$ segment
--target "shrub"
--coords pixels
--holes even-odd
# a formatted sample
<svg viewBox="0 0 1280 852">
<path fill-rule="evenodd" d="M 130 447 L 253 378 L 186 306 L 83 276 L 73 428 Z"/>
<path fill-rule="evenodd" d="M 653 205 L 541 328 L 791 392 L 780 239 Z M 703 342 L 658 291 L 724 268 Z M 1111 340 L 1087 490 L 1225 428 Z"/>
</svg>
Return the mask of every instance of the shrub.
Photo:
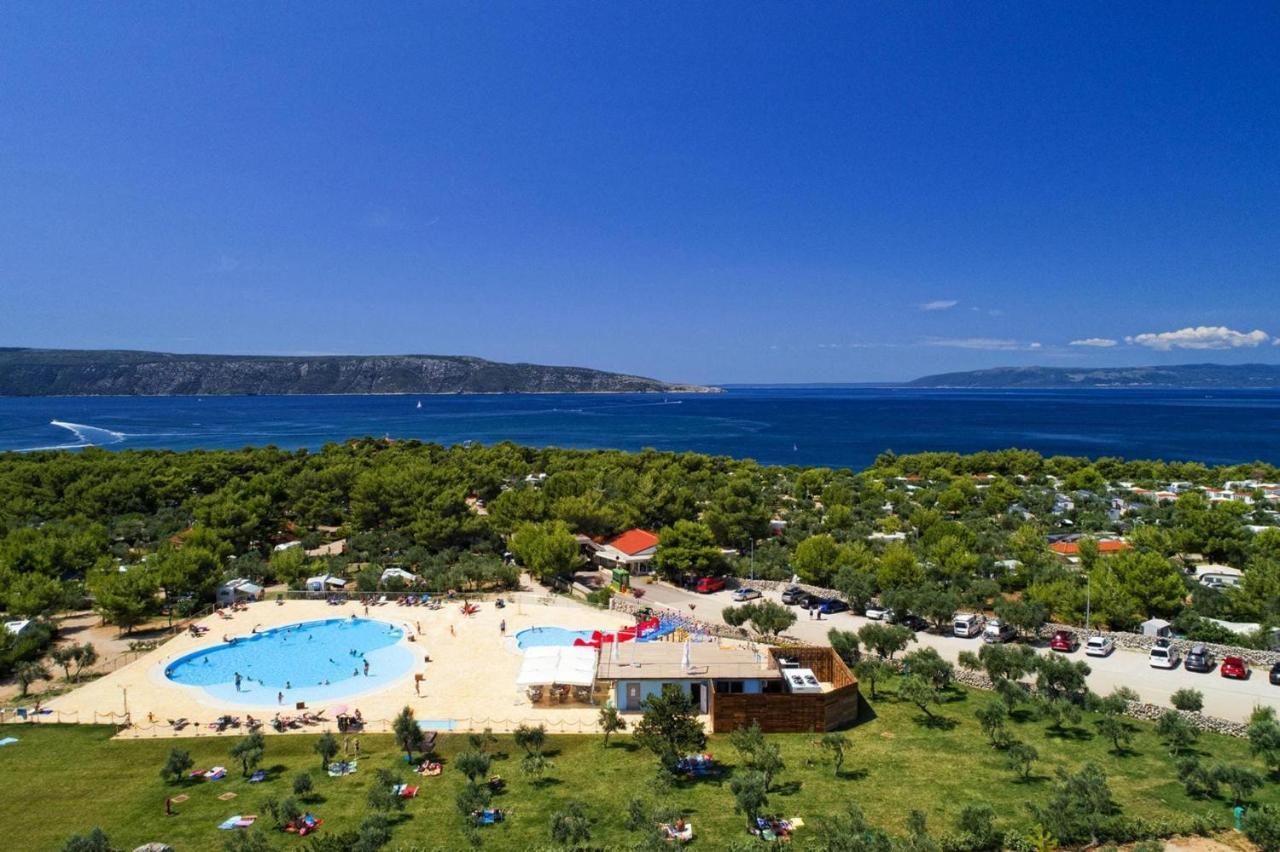
<svg viewBox="0 0 1280 852">
<path fill-rule="evenodd" d="M 1243 820 L 1243 829 L 1246 836 L 1264 852 L 1280 852 L 1280 809 L 1270 805 L 1264 805 L 1259 807 L 1246 809 Z"/>
<path fill-rule="evenodd" d="M 1200 691 L 1189 688 L 1183 688 L 1174 692 L 1171 696 L 1171 703 L 1176 709 L 1184 711 L 1197 712 L 1203 708 L 1203 695 Z"/>
<path fill-rule="evenodd" d="M 296 775 L 292 784 L 292 790 L 295 796 L 305 798 L 311 794 L 314 788 L 312 777 L 309 772 L 301 772 Z"/>
<path fill-rule="evenodd" d="M 67 839 L 62 848 L 62 852 L 117 852 L 116 848 L 112 846 L 104 832 L 99 828 L 94 827 L 86 836 L 74 835 Z"/>
</svg>

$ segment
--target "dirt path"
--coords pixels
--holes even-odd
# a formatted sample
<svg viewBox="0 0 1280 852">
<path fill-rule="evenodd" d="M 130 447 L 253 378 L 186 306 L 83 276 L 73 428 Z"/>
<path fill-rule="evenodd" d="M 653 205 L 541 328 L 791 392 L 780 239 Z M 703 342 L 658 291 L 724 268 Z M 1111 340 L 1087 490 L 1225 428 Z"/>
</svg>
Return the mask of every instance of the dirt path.
<svg viewBox="0 0 1280 852">
<path fill-rule="evenodd" d="M 129 651 L 130 644 L 137 641 L 161 641 L 170 635 L 167 620 L 159 620 L 139 627 L 123 636 L 116 627 L 102 624 L 99 616 L 91 611 L 80 611 L 56 617 L 59 634 L 55 647 L 88 643 L 94 645 L 99 658 L 93 667 L 85 670 L 84 674 L 110 672 L 140 655 Z M 43 660 L 53 679 L 36 681 L 31 686 L 29 692 L 34 695 L 65 686 L 64 671 L 47 658 Z M 11 678 L 0 682 L 0 704 L 10 704 L 20 693 L 19 685 Z"/>
</svg>

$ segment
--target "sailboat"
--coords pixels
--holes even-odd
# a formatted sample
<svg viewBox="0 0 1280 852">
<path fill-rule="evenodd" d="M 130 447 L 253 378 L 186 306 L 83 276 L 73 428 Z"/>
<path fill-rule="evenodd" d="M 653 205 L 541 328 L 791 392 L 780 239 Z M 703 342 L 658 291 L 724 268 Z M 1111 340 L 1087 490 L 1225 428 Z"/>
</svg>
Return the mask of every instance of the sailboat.
<svg viewBox="0 0 1280 852">
<path fill-rule="evenodd" d="M 422 402 L 418 401 L 416 405 L 416 408 L 420 410 L 421 408 L 422 410 Z"/>
</svg>

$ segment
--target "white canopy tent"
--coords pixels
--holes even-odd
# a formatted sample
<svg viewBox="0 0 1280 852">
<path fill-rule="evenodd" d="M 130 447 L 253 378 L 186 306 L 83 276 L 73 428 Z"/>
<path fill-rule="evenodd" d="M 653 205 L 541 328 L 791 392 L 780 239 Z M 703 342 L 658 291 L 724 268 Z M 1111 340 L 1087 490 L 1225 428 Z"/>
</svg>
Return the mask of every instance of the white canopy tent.
<svg viewBox="0 0 1280 852">
<path fill-rule="evenodd" d="M 391 567 L 384 570 L 381 575 L 380 580 L 383 584 L 392 579 L 397 579 L 407 584 L 414 584 L 419 578 L 410 572 L 397 567 Z"/>
<path fill-rule="evenodd" d="M 518 686 L 548 685 L 552 684 L 582 686 L 592 686 L 595 680 L 598 649 L 584 646 L 529 647 L 525 652 L 523 662 L 516 682 Z"/>
<path fill-rule="evenodd" d="M 325 591 L 331 588 L 335 588 L 340 589 L 345 587 L 347 581 L 345 579 L 331 575 L 317 575 L 307 579 L 306 584 L 307 591 Z"/>
</svg>

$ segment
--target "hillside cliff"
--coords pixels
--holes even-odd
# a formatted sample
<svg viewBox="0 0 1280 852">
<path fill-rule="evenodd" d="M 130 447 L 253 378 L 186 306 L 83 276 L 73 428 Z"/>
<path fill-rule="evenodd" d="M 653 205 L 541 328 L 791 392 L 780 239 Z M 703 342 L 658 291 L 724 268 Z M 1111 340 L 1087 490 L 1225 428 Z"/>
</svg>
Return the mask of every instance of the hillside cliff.
<svg viewBox="0 0 1280 852">
<path fill-rule="evenodd" d="M 704 392 L 716 389 L 666 383 L 652 379 L 583 368 L 495 362 L 468 356 L 397 355 L 361 356 L 256 356 L 196 355 L 117 350 L 69 350 L 0 348 L 0 396 L 79 395 L 278 395 L 301 394 L 454 393 Z"/>
<path fill-rule="evenodd" d="M 1116 387 L 1191 388 L 1280 388 L 1280 365 L 1260 364 L 1227 365 L 1213 364 L 1188 364 L 1184 365 L 1099 368 L 1008 367 L 925 376 L 907 384 L 912 387 L 955 388 L 1101 388 Z"/>
</svg>

